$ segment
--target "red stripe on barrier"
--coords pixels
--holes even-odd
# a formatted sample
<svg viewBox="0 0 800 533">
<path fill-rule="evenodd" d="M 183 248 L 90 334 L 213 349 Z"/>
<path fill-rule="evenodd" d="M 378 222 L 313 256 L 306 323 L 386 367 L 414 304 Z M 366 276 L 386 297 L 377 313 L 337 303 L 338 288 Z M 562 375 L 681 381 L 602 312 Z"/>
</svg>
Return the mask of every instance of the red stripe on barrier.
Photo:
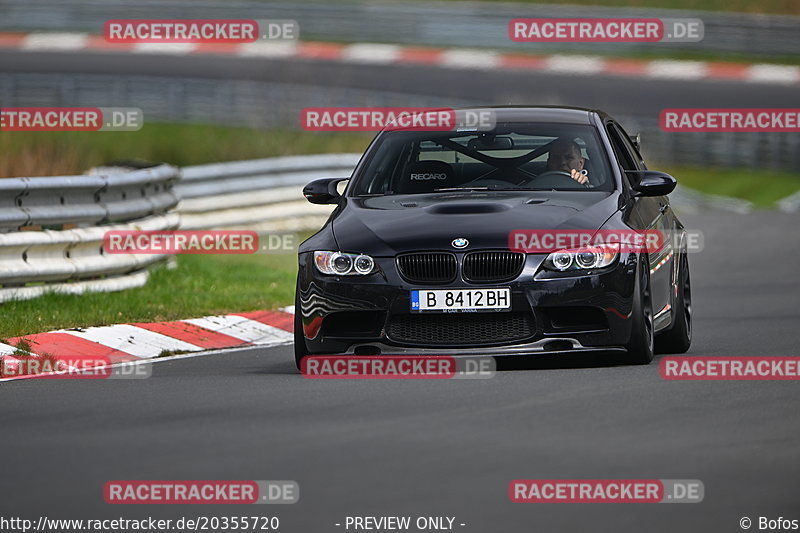
<svg viewBox="0 0 800 533">
<path fill-rule="evenodd" d="M 714 78 L 739 79 L 747 79 L 750 65 L 746 65 L 734 63 L 716 62 L 709 62 L 707 65 L 707 77 Z"/>
<path fill-rule="evenodd" d="M 102 36 L 94 35 L 90 35 L 86 42 L 85 49 L 105 51 L 129 51 L 133 49 L 135 43 L 119 43 L 109 42 Z"/>
<path fill-rule="evenodd" d="M 314 42 L 299 42 L 294 57 L 325 60 L 344 60 L 344 51 L 347 45 L 336 43 Z M 398 53 L 397 63 L 434 65 L 440 63 L 443 55 L 447 50 L 443 49 L 416 47 L 400 47 Z M 708 62 L 706 79 L 736 80 L 747 79 L 752 65 L 726 62 Z M 651 62 L 644 60 L 604 58 L 605 64 L 604 73 L 624 76 L 647 75 L 647 70 Z M 529 54 L 504 54 L 500 56 L 500 67 L 511 69 L 539 69 L 546 65 L 547 57 Z M 114 43 L 106 41 L 102 35 L 88 35 L 84 49 L 94 51 L 133 51 L 135 43 Z M 192 53 L 206 54 L 235 55 L 240 52 L 241 43 L 197 43 Z M 0 33 L 0 49 L 6 48 L 21 49 L 29 34 L 12 32 Z"/>
<path fill-rule="evenodd" d="M 304 43 L 299 43 L 296 55 L 300 57 L 318 59 L 340 59 L 343 57 L 343 53 L 345 46 L 340 44 L 313 42 L 306 42 Z"/>
<path fill-rule="evenodd" d="M 505 68 L 522 69 L 537 69 L 544 68 L 546 62 L 546 58 L 542 56 L 511 54 L 505 54 L 501 56 L 501 66 Z"/>
<path fill-rule="evenodd" d="M 406 63 L 425 64 L 437 64 L 441 59 L 444 50 L 439 49 L 419 48 L 413 47 L 408 47 L 399 49 L 398 62 Z"/>
<path fill-rule="evenodd" d="M 227 335 L 209 330 L 193 324 L 181 321 L 171 321 L 173 322 L 153 323 L 134 323 L 132 325 L 195 345 L 207 349 L 232 347 L 236 346 L 249 345 L 250 343 L 241 340 Z"/>
<path fill-rule="evenodd" d="M 141 358 L 122 351 L 66 333 L 58 332 L 45 333 L 26 335 L 22 337 L 16 337 L 8 340 L 10 344 L 17 345 L 22 338 L 31 343 L 31 351 L 39 355 L 48 354 L 56 357 L 65 356 L 87 356 L 108 357 L 112 363 L 137 360 Z"/>
<path fill-rule="evenodd" d="M 240 316 L 289 332 L 294 332 L 294 315 L 289 313 L 269 311 L 253 311 L 255 312 L 233 313 L 234 315 Z"/>
<path fill-rule="evenodd" d="M 226 55 L 235 54 L 239 52 L 242 43 L 208 43 L 204 42 L 202 43 L 197 43 L 192 53 L 198 53 L 217 54 Z"/>
<path fill-rule="evenodd" d="M 636 75 L 645 74 L 648 66 L 649 62 L 640 60 L 620 59 L 605 59 L 605 65 L 604 72 L 617 75 Z"/>
<path fill-rule="evenodd" d="M 0 33 L 0 48 L 17 48 L 21 46 L 27 34 L 19 33 Z"/>
</svg>

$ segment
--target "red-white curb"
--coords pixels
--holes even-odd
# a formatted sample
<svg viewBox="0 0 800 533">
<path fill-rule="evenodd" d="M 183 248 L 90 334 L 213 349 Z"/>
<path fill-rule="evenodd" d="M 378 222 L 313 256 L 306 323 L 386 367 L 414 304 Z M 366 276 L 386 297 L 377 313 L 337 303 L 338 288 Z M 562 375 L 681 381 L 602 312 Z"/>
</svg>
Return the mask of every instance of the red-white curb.
<svg viewBox="0 0 800 533">
<path fill-rule="evenodd" d="M 800 84 L 800 67 L 789 65 L 673 60 L 638 60 L 579 55 L 542 55 L 494 52 L 483 50 L 430 48 L 368 43 L 347 44 L 314 42 L 258 42 L 241 44 L 189 43 L 109 43 L 102 36 L 79 33 L 0 33 L 0 48 L 28 51 L 68 52 L 73 51 L 104 52 L 127 52 L 137 54 L 185 55 L 192 54 L 229 55 L 248 57 L 312 59 L 367 64 L 388 64 L 431 65 L 455 69 L 487 69 L 546 72 L 581 75 L 598 74 L 656 79 L 697 80 L 734 80 L 758 83 L 781 84 Z"/>
<path fill-rule="evenodd" d="M 293 306 L 277 311 L 257 311 L 166 322 L 122 324 L 109 326 L 69 329 L 29 335 L 8 339 L 8 344 L 0 343 L 0 363 L 7 368 L 14 368 L 19 362 L 13 355 L 19 342 L 24 340 L 31 344 L 30 354 L 38 358 L 44 355 L 65 358 L 80 356 L 102 357 L 114 363 L 156 358 L 165 352 L 198 352 L 215 349 L 251 346 L 272 346 L 291 343 L 293 339 Z"/>
</svg>

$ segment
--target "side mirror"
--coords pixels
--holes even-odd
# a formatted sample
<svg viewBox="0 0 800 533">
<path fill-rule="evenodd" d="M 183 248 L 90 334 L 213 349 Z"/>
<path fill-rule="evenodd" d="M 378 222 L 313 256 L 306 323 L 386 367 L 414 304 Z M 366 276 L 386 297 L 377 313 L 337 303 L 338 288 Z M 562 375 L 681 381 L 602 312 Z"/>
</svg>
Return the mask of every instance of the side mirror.
<svg viewBox="0 0 800 533">
<path fill-rule="evenodd" d="M 337 189 L 337 184 L 349 178 L 323 178 L 312 181 L 303 188 L 303 195 L 311 204 L 330 204 L 337 203 L 341 195 Z"/>
<path fill-rule="evenodd" d="M 667 195 L 673 191 L 677 184 L 677 180 L 673 177 L 665 173 L 656 171 L 629 171 L 628 173 L 639 174 L 639 181 L 631 188 L 638 193 L 637 196 L 644 196 L 648 197 L 659 196 L 663 196 Z"/>
</svg>

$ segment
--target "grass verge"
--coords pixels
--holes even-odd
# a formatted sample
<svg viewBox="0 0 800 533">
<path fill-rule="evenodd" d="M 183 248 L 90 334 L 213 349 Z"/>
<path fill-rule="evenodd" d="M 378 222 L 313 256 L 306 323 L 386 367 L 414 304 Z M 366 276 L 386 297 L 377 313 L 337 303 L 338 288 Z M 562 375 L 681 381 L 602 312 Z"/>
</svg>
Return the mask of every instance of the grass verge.
<svg viewBox="0 0 800 533">
<path fill-rule="evenodd" d="M 158 268 L 152 271 L 150 279 L 144 287 L 119 292 L 78 295 L 49 294 L 36 299 L 3 303 L 0 307 L 3 319 L 0 323 L 0 338 L 7 338 L 64 328 L 82 327 L 134 322 L 168 321 L 208 315 L 276 308 L 293 303 L 296 272 L 296 256 L 292 254 L 271 255 L 256 254 L 252 255 L 183 255 L 177 257 L 178 265 L 176 269 Z"/>
<path fill-rule="evenodd" d="M 336 134 L 290 130 L 264 130 L 252 128 L 189 124 L 168 124 L 152 123 L 135 132 L 0 132 L 0 160 L 0 177 L 17 177 L 71 175 L 81 174 L 92 167 L 115 161 L 136 159 L 155 162 L 166 162 L 179 166 L 290 155 L 345 152 L 363 152 L 374 134 L 343 132 Z"/>
<path fill-rule="evenodd" d="M 654 167 L 674 175 L 680 185 L 696 190 L 707 193 L 733 197 L 751 201 L 758 208 L 769 208 L 774 207 L 775 202 L 795 192 L 800 190 L 800 176 L 789 172 L 770 171 L 747 169 L 733 169 L 690 167 L 667 167 Z"/>
</svg>

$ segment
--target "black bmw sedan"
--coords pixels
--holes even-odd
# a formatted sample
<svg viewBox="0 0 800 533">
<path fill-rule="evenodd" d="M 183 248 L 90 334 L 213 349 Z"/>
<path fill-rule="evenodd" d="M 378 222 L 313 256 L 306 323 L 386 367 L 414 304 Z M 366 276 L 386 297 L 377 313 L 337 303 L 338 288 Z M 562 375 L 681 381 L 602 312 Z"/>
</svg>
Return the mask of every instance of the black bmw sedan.
<svg viewBox="0 0 800 533">
<path fill-rule="evenodd" d="M 685 231 L 666 198 L 677 182 L 667 174 L 648 170 L 639 154 L 638 138 L 629 136 L 613 118 L 598 110 L 556 107 L 501 107 L 470 110 L 492 114 L 491 128 L 453 128 L 447 131 L 385 130 L 378 134 L 349 178 L 315 180 L 304 188 L 304 195 L 312 203 L 337 205 L 324 227 L 300 245 L 295 314 L 295 350 L 298 367 L 304 357 L 322 354 L 492 356 L 599 351 L 610 353 L 622 363 L 648 364 L 656 350 L 681 354 L 691 344 L 691 293 Z M 631 247 L 616 237 L 630 233 L 638 235 L 654 231 L 665 237 L 655 246 Z M 575 241 L 575 235 L 591 237 Z"/>
</svg>

